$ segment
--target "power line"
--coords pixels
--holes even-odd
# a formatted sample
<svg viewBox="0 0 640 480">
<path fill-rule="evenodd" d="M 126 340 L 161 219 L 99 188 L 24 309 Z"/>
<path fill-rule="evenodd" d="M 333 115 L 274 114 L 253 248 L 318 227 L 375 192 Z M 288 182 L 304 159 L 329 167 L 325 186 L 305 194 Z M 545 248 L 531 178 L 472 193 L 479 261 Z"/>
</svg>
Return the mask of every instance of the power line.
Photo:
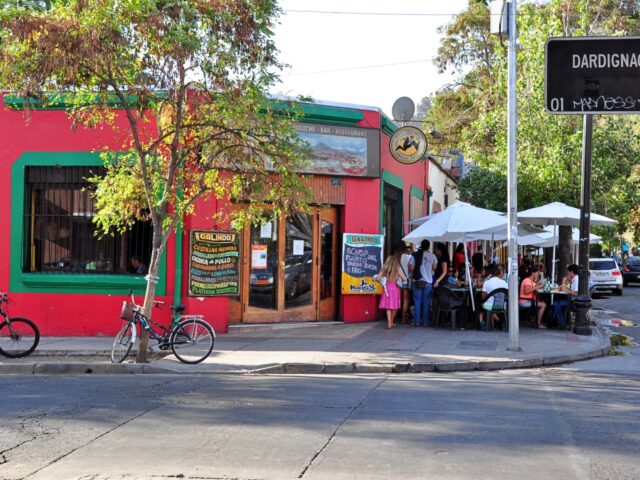
<svg viewBox="0 0 640 480">
<path fill-rule="evenodd" d="M 309 10 L 305 10 L 285 9 L 284 12 L 287 13 L 321 14 L 338 15 L 350 15 L 373 16 L 404 16 L 433 17 L 447 17 L 458 16 L 466 12 L 450 13 L 422 13 L 400 12 L 368 12 L 346 11 L 331 11 Z M 486 15 L 500 16 L 500 14 L 491 14 L 488 10 Z M 521 14 L 518 14 L 519 17 Z"/>
<path fill-rule="evenodd" d="M 460 14 L 458 13 L 411 13 L 393 12 L 389 13 L 385 12 L 365 12 L 343 11 L 330 11 L 308 10 L 296 10 L 288 9 L 283 12 L 290 13 L 298 13 L 321 14 L 344 15 L 358 15 L 381 16 L 455 16 Z"/>
<path fill-rule="evenodd" d="M 291 76 L 301 76 L 340 72 L 349 71 L 359 70 L 380 68 L 394 66 L 412 64 L 430 62 L 434 59 L 420 59 L 422 60 L 417 60 L 401 62 L 382 64 L 341 68 L 309 72 L 293 73 L 287 75 Z"/>
</svg>

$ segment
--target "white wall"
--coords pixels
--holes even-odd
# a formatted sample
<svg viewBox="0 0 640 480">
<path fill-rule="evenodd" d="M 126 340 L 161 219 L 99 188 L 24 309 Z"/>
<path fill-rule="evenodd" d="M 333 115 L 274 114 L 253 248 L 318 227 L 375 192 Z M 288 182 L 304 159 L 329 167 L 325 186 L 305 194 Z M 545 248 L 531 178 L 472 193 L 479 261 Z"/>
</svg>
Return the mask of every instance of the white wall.
<svg viewBox="0 0 640 480">
<path fill-rule="evenodd" d="M 453 188 L 455 181 L 450 177 L 440 168 L 436 165 L 437 160 L 430 159 L 428 183 L 432 193 L 429 202 L 429 213 L 434 213 L 439 208 L 443 211 L 447 206 L 456 202 L 458 198 L 458 191 Z M 445 194 L 447 197 L 447 202 L 445 202 Z"/>
</svg>

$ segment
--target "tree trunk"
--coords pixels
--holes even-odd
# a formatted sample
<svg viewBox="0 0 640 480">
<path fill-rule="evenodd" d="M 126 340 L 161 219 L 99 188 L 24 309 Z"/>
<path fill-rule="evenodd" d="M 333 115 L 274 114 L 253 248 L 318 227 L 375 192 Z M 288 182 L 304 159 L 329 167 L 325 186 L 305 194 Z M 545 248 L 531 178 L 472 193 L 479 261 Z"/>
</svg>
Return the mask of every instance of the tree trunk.
<svg viewBox="0 0 640 480">
<path fill-rule="evenodd" d="M 557 269 L 557 277 L 556 282 L 560 283 L 563 278 L 567 275 L 567 266 L 573 263 L 572 227 L 566 226 L 558 226 L 558 235 L 559 235 L 557 256 L 558 260 Z"/>
<path fill-rule="evenodd" d="M 155 232 L 158 229 L 154 229 L 153 236 L 153 245 L 150 263 L 148 271 L 147 282 L 147 286 L 143 306 L 143 314 L 147 319 L 151 319 L 153 304 L 158 278 L 159 264 L 162 251 L 161 248 L 161 236 Z M 145 331 L 140 331 L 139 340 L 136 355 L 136 363 L 148 363 L 149 343 L 149 337 Z"/>
</svg>

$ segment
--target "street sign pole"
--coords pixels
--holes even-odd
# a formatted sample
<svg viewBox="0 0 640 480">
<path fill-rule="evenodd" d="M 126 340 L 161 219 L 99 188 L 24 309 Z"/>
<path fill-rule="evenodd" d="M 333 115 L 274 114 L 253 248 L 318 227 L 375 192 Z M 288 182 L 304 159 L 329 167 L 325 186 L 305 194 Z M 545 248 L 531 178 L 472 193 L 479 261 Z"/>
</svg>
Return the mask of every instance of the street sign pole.
<svg viewBox="0 0 640 480">
<path fill-rule="evenodd" d="M 592 126 L 593 114 L 585 114 L 583 125 L 582 183 L 581 188 L 581 206 L 579 252 L 579 263 L 580 267 L 578 296 L 574 301 L 576 315 L 574 333 L 580 335 L 592 335 L 588 313 L 592 305 L 589 293 L 589 238 L 590 234 L 591 192 L 592 135 Z"/>
<path fill-rule="evenodd" d="M 519 340 L 519 311 L 518 307 L 519 297 L 517 252 L 518 248 L 517 239 L 517 174 L 516 151 L 517 114 L 516 83 L 516 73 L 517 31 L 516 22 L 517 0 L 511 0 L 508 11 L 508 33 L 509 37 L 508 52 L 508 191 L 508 230 L 507 234 L 509 266 L 508 288 L 509 292 L 508 304 L 512 307 L 508 309 L 509 335 L 508 351 L 520 351 Z"/>
</svg>

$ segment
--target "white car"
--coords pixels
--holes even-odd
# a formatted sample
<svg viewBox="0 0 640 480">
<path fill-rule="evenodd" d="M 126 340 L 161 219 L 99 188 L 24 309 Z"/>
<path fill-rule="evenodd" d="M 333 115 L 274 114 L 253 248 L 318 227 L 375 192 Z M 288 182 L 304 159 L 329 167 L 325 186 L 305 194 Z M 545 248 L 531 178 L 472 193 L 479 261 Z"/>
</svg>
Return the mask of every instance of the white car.
<svg viewBox="0 0 640 480">
<path fill-rule="evenodd" d="M 589 260 L 590 282 L 590 288 L 592 292 L 607 290 L 613 291 L 617 295 L 623 295 L 623 279 L 621 270 L 615 260 L 611 258 L 593 258 Z"/>
</svg>

